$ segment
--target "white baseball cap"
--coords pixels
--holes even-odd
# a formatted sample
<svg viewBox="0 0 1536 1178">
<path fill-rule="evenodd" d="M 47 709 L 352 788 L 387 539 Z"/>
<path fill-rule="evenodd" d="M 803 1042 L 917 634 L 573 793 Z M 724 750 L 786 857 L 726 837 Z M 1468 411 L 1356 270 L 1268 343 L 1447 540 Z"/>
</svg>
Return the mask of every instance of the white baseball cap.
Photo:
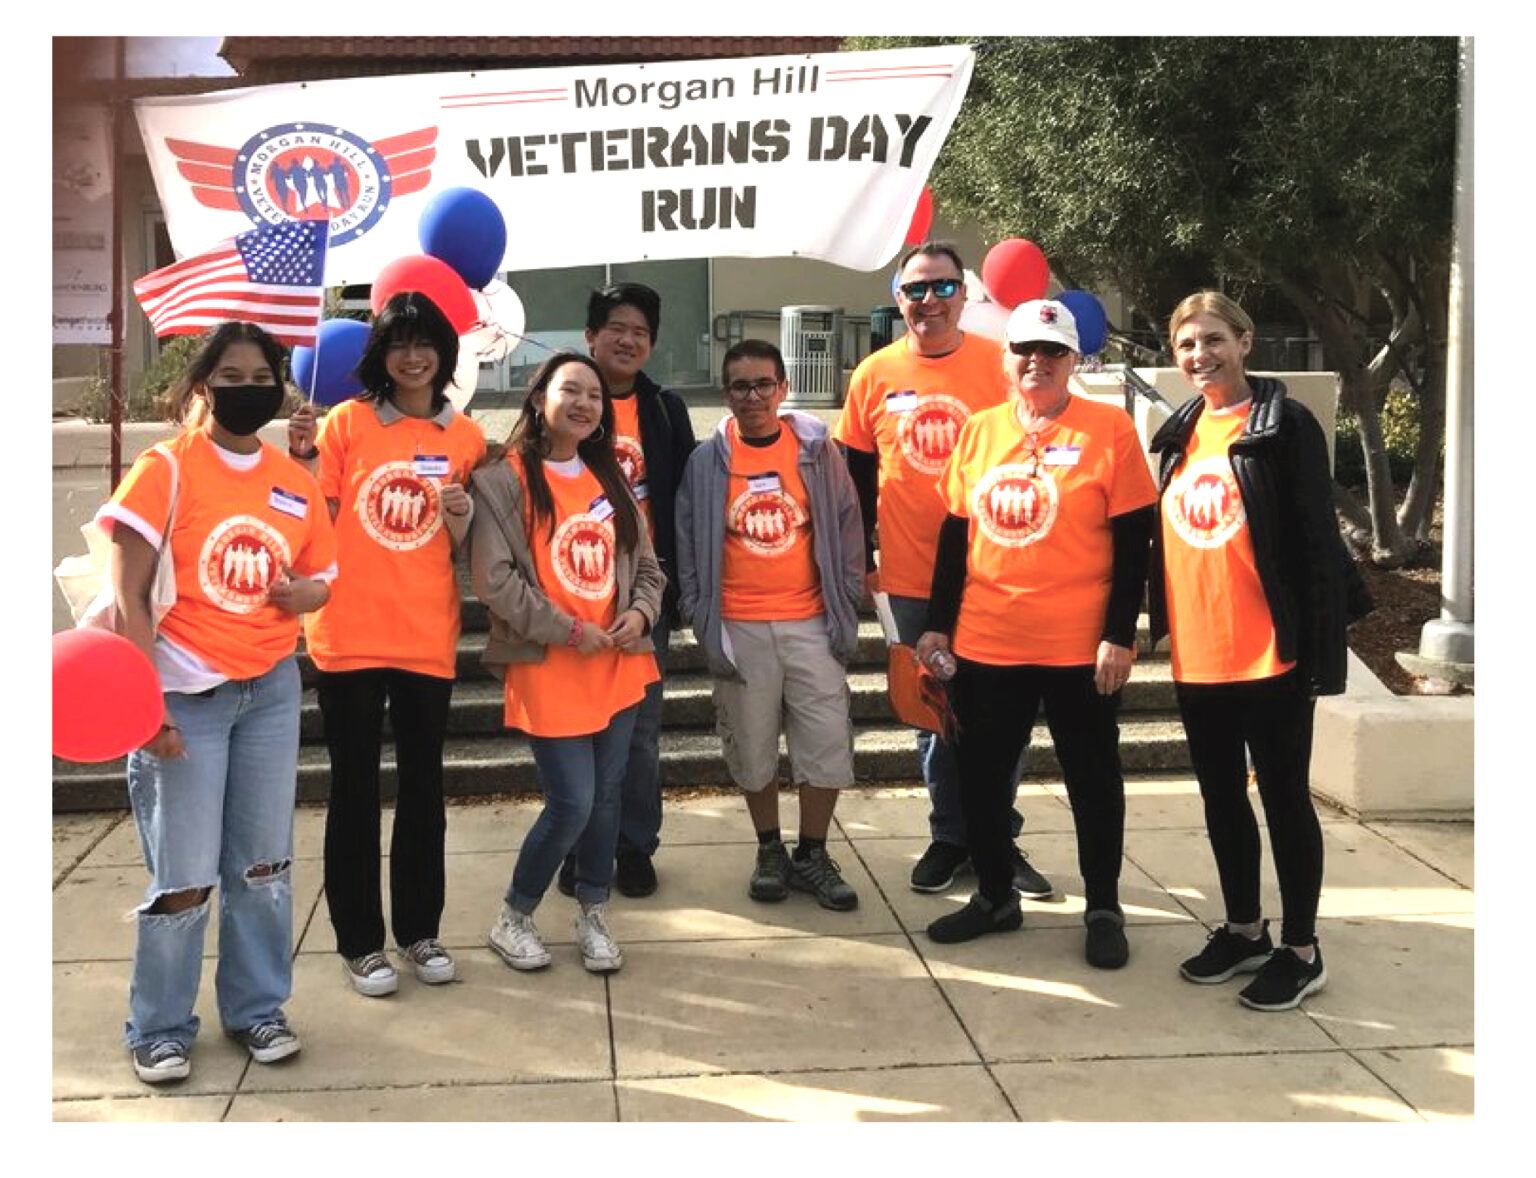
<svg viewBox="0 0 1536 1178">
<path fill-rule="evenodd" d="M 1023 303 L 1014 309 L 1008 320 L 1005 334 L 1007 343 L 1053 342 L 1065 345 L 1077 354 L 1081 351 L 1075 318 L 1069 308 L 1056 300 L 1040 299 Z"/>
</svg>

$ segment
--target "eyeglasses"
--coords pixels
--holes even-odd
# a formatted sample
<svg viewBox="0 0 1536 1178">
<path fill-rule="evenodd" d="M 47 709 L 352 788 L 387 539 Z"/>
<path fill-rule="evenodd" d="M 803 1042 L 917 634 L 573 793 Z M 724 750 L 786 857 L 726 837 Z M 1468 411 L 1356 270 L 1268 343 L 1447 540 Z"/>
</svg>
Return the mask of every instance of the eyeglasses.
<svg viewBox="0 0 1536 1178">
<path fill-rule="evenodd" d="M 780 380 L 773 378 L 760 378 L 750 382 L 741 380 L 733 381 L 726 386 L 726 390 L 730 396 L 736 399 L 745 399 L 752 396 L 765 401 L 780 384 Z"/>
<path fill-rule="evenodd" d="M 1009 350 L 1014 354 L 1022 357 L 1026 357 L 1034 353 L 1038 352 L 1052 359 L 1058 359 L 1067 355 L 1073 350 L 1066 345 L 1052 341 L 1023 341 L 1009 343 Z"/>
<path fill-rule="evenodd" d="M 962 283 L 960 279 L 948 278 L 932 280 L 920 280 L 902 284 L 897 288 L 909 301 L 922 302 L 931 290 L 938 299 L 948 299 L 957 294 Z"/>
</svg>

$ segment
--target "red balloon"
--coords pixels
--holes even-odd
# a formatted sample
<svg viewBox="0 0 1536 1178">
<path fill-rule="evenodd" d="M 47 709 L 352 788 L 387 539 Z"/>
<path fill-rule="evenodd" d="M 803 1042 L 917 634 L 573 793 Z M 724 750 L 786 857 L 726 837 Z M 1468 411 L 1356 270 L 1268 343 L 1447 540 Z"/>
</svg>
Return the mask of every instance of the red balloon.
<svg viewBox="0 0 1536 1178">
<path fill-rule="evenodd" d="M 981 274 L 982 282 L 994 300 L 1010 310 L 1023 303 L 1045 297 L 1049 281 L 1049 265 L 1042 251 L 1032 242 L 1019 238 L 1010 238 L 996 243 L 984 258 Z"/>
<path fill-rule="evenodd" d="M 164 719 L 164 702 L 157 675 L 151 662 L 133 642 L 111 631 L 96 629 L 72 629 L 53 634 L 53 756 L 79 762 L 107 762 L 137 749 L 154 737 Z"/>
<path fill-rule="evenodd" d="M 470 290 L 458 273 L 447 263 L 428 255 L 405 255 L 386 264 L 373 280 L 370 302 L 373 313 L 378 316 L 391 296 L 401 292 L 414 291 L 426 296 L 444 313 L 458 334 L 466 334 L 478 319 L 477 309 Z"/>
<path fill-rule="evenodd" d="M 903 243 L 908 246 L 918 245 L 926 240 L 933 218 L 933 198 L 930 190 L 926 185 L 921 192 Z"/>
</svg>

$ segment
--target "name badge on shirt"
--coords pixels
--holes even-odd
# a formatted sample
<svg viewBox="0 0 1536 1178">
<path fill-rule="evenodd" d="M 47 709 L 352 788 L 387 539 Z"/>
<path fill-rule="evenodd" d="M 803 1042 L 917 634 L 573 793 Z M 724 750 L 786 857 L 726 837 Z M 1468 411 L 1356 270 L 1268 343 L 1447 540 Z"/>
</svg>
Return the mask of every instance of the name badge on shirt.
<svg viewBox="0 0 1536 1178">
<path fill-rule="evenodd" d="M 286 491 L 279 487 L 273 486 L 269 498 L 269 506 L 273 509 L 290 515 L 296 518 L 303 519 L 307 513 L 307 499 L 297 494 Z"/>
<path fill-rule="evenodd" d="M 897 413 L 911 411 L 917 409 L 918 399 L 916 390 L 901 390 L 887 393 L 885 399 L 885 411 L 889 413 Z"/>
<path fill-rule="evenodd" d="M 748 477 L 748 489 L 750 494 L 763 494 L 779 492 L 781 485 L 781 479 L 775 471 Z"/>
<path fill-rule="evenodd" d="M 605 495 L 599 495 L 589 506 L 589 512 L 599 523 L 614 515 L 614 508 Z"/>
<path fill-rule="evenodd" d="M 1074 466 L 1079 463 L 1081 455 L 1081 447 L 1065 445 L 1048 445 L 1045 449 L 1042 459 L 1043 464 L 1047 466 Z"/>
<path fill-rule="evenodd" d="M 631 492 L 637 501 L 643 501 L 649 498 L 648 480 L 643 479 L 632 485 Z"/>
<path fill-rule="evenodd" d="M 447 477 L 452 470 L 448 456 L 442 455 L 418 455 L 414 459 L 414 473 L 419 477 L 427 478 L 431 477 L 442 478 Z"/>
</svg>

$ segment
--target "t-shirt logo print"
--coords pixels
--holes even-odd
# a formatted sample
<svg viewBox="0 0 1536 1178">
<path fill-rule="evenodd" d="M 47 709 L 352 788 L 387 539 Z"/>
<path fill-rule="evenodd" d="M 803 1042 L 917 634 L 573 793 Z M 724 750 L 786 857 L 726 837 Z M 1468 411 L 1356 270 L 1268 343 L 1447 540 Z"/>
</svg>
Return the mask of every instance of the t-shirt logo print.
<svg viewBox="0 0 1536 1178">
<path fill-rule="evenodd" d="M 251 613 L 267 603 L 271 584 L 291 561 L 288 543 L 281 533 L 255 516 L 240 515 L 226 520 L 213 530 L 204 544 L 198 562 L 199 583 L 205 595 L 221 609 L 236 614 Z"/>
<path fill-rule="evenodd" d="M 614 531 L 610 524 L 598 520 L 590 514 L 582 513 L 568 517 L 557 529 L 552 544 L 552 555 L 557 578 L 567 591 L 586 600 L 606 600 L 614 592 Z"/>
<path fill-rule="evenodd" d="M 1175 531 L 1185 543 L 1197 548 L 1217 548 L 1228 542 L 1244 523 L 1246 518 L 1240 494 L 1228 458 L 1217 454 L 1190 465 L 1173 481 L 1168 498 L 1167 516 Z"/>
<path fill-rule="evenodd" d="M 922 397 L 914 409 L 902 415 L 898 429 L 898 440 L 904 459 L 909 466 L 925 474 L 938 475 L 945 467 L 963 426 L 970 415 L 970 410 L 961 400 L 944 394 L 930 394 Z"/>
<path fill-rule="evenodd" d="M 795 500 L 781 490 L 761 492 L 746 491 L 732 503 L 728 517 L 730 530 L 739 535 L 749 550 L 758 554 L 771 557 L 783 556 L 795 545 L 800 527 L 807 521 L 805 515 Z"/>
<path fill-rule="evenodd" d="M 995 543 L 1009 548 L 1027 546 L 1040 541 L 1048 535 L 1057 516 L 1059 501 L 1056 484 L 1051 477 L 1031 474 L 1029 466 L 1012 464 L 994 468 L 978 484 L 972 498 L 971 511 L 982 532 Z"/>
<path fill-rule="evenodd" d="M 618 434 L 614 439 L 615 456 L 627 483 L 633 487 L 645 478 L 645 464 L 643 451 L 638 440 L 626 435 Z"/>
<path fill-rule="evenodd" d="M 434 480 L 417 476 L 411 461 L 394 461 L 379 466 L 365 479 L 357 497 L 357 509 L 364 531 L 377 543 L 386 548 L 401 551 L 419 548 L 429 542 L 442 526 L 439 489 Z"/>
</svg>

